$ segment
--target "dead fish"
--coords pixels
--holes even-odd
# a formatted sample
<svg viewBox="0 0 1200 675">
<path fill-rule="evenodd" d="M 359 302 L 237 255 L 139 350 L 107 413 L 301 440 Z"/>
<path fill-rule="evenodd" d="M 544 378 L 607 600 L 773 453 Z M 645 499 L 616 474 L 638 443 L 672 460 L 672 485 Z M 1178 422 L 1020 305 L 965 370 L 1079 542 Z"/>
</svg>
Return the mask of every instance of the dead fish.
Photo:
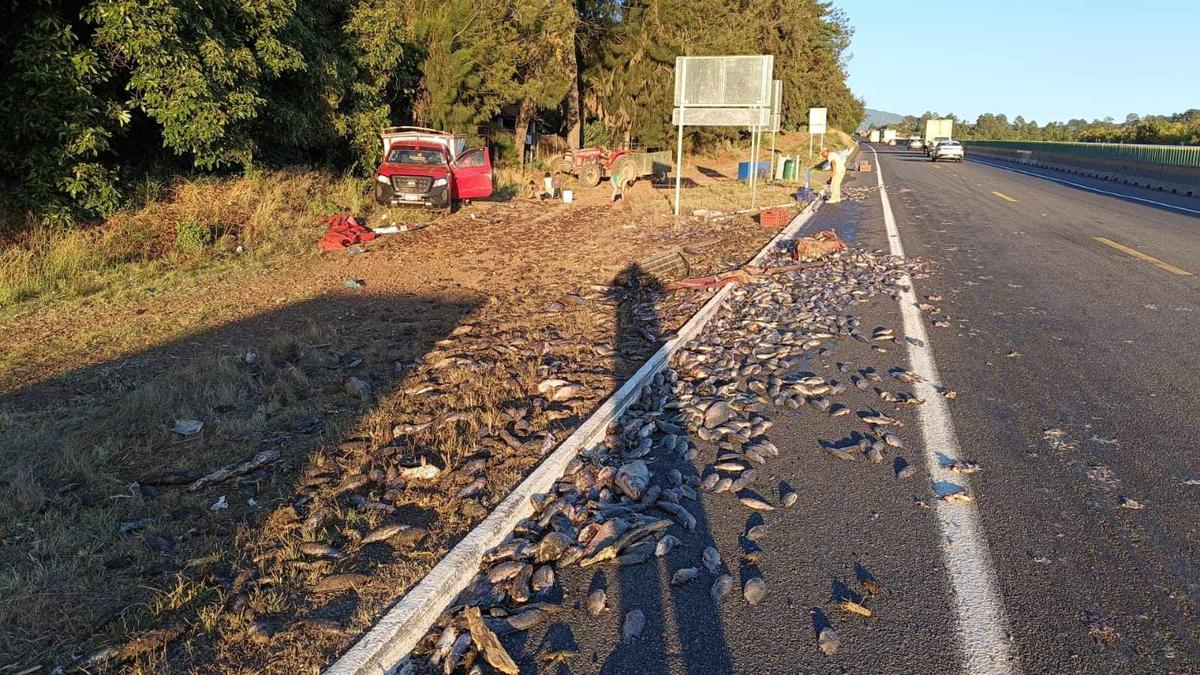
<svg viewBox="0 0 1200 675">
<path fill-rule="evenodd" d="M 738 498 L 743 505 L 753 510 L 767 512 L 775 510 L 774 506 L 760 499 L 746 495 Z"/>
<path fill-rule="evenodd" d="M 542 665 L 547 667 L 554 668 L 564 665 L 571 659 L 578 655 L 578 652 L 569 650 L 559 650 L 555 651 L 543 652 L 536 657 L 537 662 Z"/>
<path fill-rule="evenodd" d="M 881 413 L 864 414 L 861 418 L 864 422 L 871 425 L 882 426 L 894 425 L 895 426 L 904 426 L 901 421 Z"/>
<path fill-rule="evenodd" d="M 670 583 L 675 586 L 682 585 L 696 578 L 699 574 L 699 569 L 694 567 L 689 568 L 683 568 L 676 571 L 673 575 Z"/>
<path fill-rule="evenodd" d="M 555 574 L 552 565 L 542 565 L 535 570 L 530 581 L 530 586 L 534 593 L 550 588 L 555 584 Z"/>
<path fill-rule="evenodd" d="M 971 474 L 980 471 L 980 467 L 977 462 L 959 460 L 945 466 L 944 468 L 949 471 L 954 473 Z"/>
<path fill-rule="evenodd" d="M 822 448 L 829 454 L 838 459 L 846 461 L 855 461 L 855 456 L 843 449 L 830 445 L 823 445 Z"/>
<path fill-rule="evenodd" d="M 872 463 L 878 464 L 883 462 L 884 458 L 880 450 L 875 445 L 871 445 L 866 449 L 864 453 L 867 459 Z"/>
<path fill-rule="evenodd" d="M 1121 496 L 1120 499 L 1120 505 L 1122 508 L 1134 510 L 1140 510 L 1146 508 L 1144 503 L 1129 497 Z"/>
<path fill-rule="evenodd" d="M 669 554 L 671 550 L 681 543 L 679 539 L 673 535 L 668 534 L 658 541 L 656 546 L 655 553 L 658 557 L 663 557 Z"/>
<path fill-rule="evenodd" d="M 597 616 L 605 610 L 607 599 L 606 592 L 602 589 L 597 589 L 588 594 L 586 605 L 588 613 L 593 617 Z"/>
<path fill-rule="evenodd" d="M 348 590 L 355 590 L 359 587 L 366 584 L 369 580 L 368 575 L 348 573 L 349 574 L 336 574 L 328 576 L 319 581 L 311 590 L 315 593 L 329 593 L 340 592 Z"/>
<path fill-rule="evenodd" d="M 863 579 L 861 583 L 868 596 L 875 597 L 881 597 L 887 594 L 886 588 L 878 581 L 874 579 Z"/>
<path fill-rule="evenodd" d="M 473 643 L 473 639 L 468 631 L 459 636 L 452 646 L 450 652 L 446 657 L 443 663 L 443 675 L 451 675 L 462 661 L 463 657 Z"/>
<path fill-rule="evenodd" d="M 903 446 L 901 439 L 891 432 L 883 432 L 882 437 L 883 441 L 888 445 L 897 448 L 902 448 Z"/>
<path fill-rule="evenodd" d="M 458 631 L 452 624 L 445 627 L 435 645 L 434 650 L 430 657 L 430 662 L 435 666 L 439 664 L 444 658 L 450 654 L 458 637 Z"/>
<path fill-rule="evenodd" d="M 818 645 L 821 651 L 827 655 L 832 655 L 837 652 L 839 645 L 839 640 L 836 633 L 832 627 L 826 626 L 821 629 L 818 638 Z"/>
<path fill-rule="evenodd" d="M 748 604 L 752 605 L 756 605 L 765 597 L 766 591 L 766 581 L 761 577 L 755 576 L 746 581 L 744 585 L 743 592 L 744 597 Z"/>
<path fill-rule="evenodd" d="M 715 548 L 710 546 L 705 548 L 702 555 L 702 561 L 705 568 L 711 574 L 718 574 L 721 564 L 721 557 L 719 551 Z"/>
<path fill-rule="evenodd" d="M 732 576 L 728 574 L 721 574 L 716 580 L 710 589 L 710 595 L 715 603 L 719 605 L 722 599 L 729 593 L 732 588 Z"/>
<path fill-rule="evenodd" d="M 848 599 L 842 599 L 839 603 L 839 607 L 845 611 L 865 617 L 870 618 L 873 614 L 871 610 L 852 600 Z"/>
<path fill-rule="evenodd" d="M 726 461 L 727 462 L 722 462 L 712 465 L 714 469 L 722 471 L 736 472 L 740 472 L 746 469 L 746 465 L 740 462 Z"/>
<path fill-rule="evenodd" d="M 493 566 L 487 573 L 488 579 L 494 584 L 498 584 L 502 582 L 515 577 L 525 569 L 528 565 L 519 561 L 506 561 Z"/>
<path fill-rule="evenodd" d="M 950 503 L 969 503 L 974 501 L 973 497 L 964 491 L 958 491 L 956 492 L 952 492 L 941 496 L 942 501 Z"/>
<path fill-rule="evenodd" d="M 438 476 L 440 470 L 437 466 L 427 463 L 424 457 L 422 457 L 419 466 L 402 468 L 400 472 L 401 477 L 408 481 L 432 480 Z"/>
<path fill-rule="evenodd" d="M 626 643 L 630 642 L 640 636 L 645 626 L 645 618 L 642 611 L 636 609 L 629 612 L 626 616 L 622 626 L 622 641 Z"/>
<path fill-rule="evenodd" d="M 373 530 L 363 537 L 360 543 L 361 547 L 374 543 L 385 541 L 409 529 L 410 526 L 403 524 L 391 524 L 382 526 Z"/>
<path fill-rule="evenodd" d="M 299 552 L 306 556 L 327 558 L 334 559 L 342 558 L 345 554 L 340 550 L 332 546 L 318 542 L 304 542 L 299 547 Z"/>
<path fill-rule="evenodd" d="M 478 607 L 467 607 L 463 613 L 473 640 L 483 653 L 486 661 L 494 668 L 508 675 L 518 675 L 519 669 L 494 632 L 486 626 Z"/>
<path fill-rule="evenodd" d="M 755 542 L 760 541 L 766 537 L 768 533 L 768 526 L 765 524 L 760 524 L 751 527 L 745 534 L 746 539 Z"/>
<path fill-rule="evenodd" d="M 896 474 L 897 479 L 906 479 L 914 475 L 917 470 L 916 466 L 912 464 L 905 464 Z"/>
<path fill-rule="evenodd" d="M 554 378 L 549 378 L 539 383 L 537 389 L 539 393 L 545 394 L 571 383 L 566 380 Z"/>
<path fill-rule="evenodd" d="M 798 493 L 790 490 L 783 493 L 780 500 L 782 505 L 787 508 L 793 507 L 798 500 Z"/>
<path fill-rule="evenodd" d="M 538 562 L 551 562 L 559 559 L 573 543 L 570 536 L 564 532 L 555 531 L 548 534 L 538 543 L 537 550 L 537 558 Z"/>
<path fill-rule="evenodd" d="M 433 422 L 426 422 L 422 423 L 404 423 L 393 426 L 393 438 L 399 438 L 403 436 L 415 434 L 431 426 Z"/>
</svg>

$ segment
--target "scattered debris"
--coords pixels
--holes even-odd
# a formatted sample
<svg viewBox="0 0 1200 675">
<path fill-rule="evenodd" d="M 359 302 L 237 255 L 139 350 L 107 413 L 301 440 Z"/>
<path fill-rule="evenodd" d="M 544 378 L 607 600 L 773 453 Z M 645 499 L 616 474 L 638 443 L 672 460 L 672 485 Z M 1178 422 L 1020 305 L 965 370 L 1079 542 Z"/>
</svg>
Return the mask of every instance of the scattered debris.
<svg viewBox="0 0 1200 675">
<path fill-rule="evenodd" d="M 177 420 L 171 430 L 176 433 L 187 438 L 200 432 L 204 425 L 202 421 L 196 420 L 185 419 L 181 420 Z"/>
<path fill-rule="evenodd" d="M 244 462 L 225 466 L 210 473 L 196 480 L 189 485 L 187 490 L 193 492 L 214 484 L 236 477 L 251 473 L 278 460 L 281 456 L 277 449 L 269 449 L 258 453 L 252 458 Z"/>
</svg>

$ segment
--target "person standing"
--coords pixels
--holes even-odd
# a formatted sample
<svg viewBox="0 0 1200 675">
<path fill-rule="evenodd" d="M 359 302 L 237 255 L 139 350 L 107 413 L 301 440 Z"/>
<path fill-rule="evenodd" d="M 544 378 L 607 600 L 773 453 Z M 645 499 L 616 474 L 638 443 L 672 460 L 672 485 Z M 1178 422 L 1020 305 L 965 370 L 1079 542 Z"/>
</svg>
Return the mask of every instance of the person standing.
<svg viewBox="0 0 1200 675">
<path fill-rule="evenodd" d="M 830 181 L 830 192 L 826 202 L 831 203 L 839 203 L 841 200 L 841 184 L 844 178 L 846 170 L 847 152 L 837 151 L 832 151 L 828 148 L 824 148 L 821 155 L 828 160 L 832 173 Z"/>
<path fill-rule="evenodd" d="M 619 161 L 610 176 L 610 184 L 612 191 L 612 197 L 610 201 L 615 202 L 623 198 L 624 191 L 627 187 L 626 182 L 631 181 L 629 176 L 624 175 L 622 169 L 626 168 Z"/>
</svg>

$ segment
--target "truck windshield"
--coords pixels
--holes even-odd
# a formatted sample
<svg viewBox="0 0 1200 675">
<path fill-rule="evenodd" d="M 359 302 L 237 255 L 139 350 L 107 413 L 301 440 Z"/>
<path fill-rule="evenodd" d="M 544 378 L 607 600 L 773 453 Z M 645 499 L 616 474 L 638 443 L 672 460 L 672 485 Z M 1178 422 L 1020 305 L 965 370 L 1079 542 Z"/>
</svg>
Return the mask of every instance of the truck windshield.
<svg viewBox="0 0 1200 675">
<path fill-rule="evenodd" d="M 427 149 L 413 148 L 393 148 L 390 152 L 387 159 L 388 163 L 412 165 L 429 165 L 440 166 L 446 164 L 444 156 L 441 152 Z"/>
</svg>

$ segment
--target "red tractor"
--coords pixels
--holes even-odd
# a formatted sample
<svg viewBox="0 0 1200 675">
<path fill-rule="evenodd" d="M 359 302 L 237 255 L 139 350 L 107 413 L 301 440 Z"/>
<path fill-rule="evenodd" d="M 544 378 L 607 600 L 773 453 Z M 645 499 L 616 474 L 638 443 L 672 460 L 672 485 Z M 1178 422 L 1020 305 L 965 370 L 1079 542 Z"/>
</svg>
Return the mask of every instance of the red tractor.
<svg viewBox="0 0 1200 675">
<path fill-rule="evenodd" d="M 639 177 L 652 176 L 657 180 L 666 178 L 671 166 L 670 151 L 652 152 L 625 150 L 609 150 L 603 147 L 595 147 L 569 151 L 550 160 L 549 167 L 552 174 L 569 174 L 575 176 L 585 187 L 595 187 L 605 175 L 611 176 L 618 173 L 626 180 L 630 182 Z"/>
</svg>

